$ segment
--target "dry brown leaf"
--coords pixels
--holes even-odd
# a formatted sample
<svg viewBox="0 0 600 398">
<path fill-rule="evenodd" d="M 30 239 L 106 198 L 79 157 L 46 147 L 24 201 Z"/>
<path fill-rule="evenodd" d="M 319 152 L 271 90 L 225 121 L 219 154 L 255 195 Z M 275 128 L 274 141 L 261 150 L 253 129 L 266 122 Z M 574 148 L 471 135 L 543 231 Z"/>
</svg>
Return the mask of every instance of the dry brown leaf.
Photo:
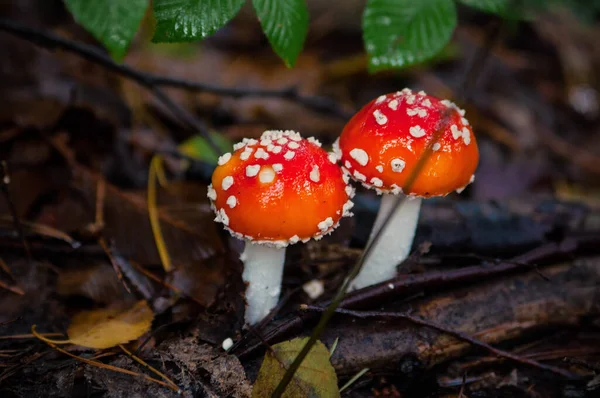
<svg viewBox="0 0 600 398">
<path fill-rule="evenodd" d="M 129 308 L 111 308 L 82 312 L 73 317 L 71 324 L 68 328 L 67 332 L 71 343 L 91 348 L 102 349 L 113 347 L 137 339 L 150 329 L 154 315 L 151 309 L 145 301 L 141 300 L 133 306 Z"/>
</svg>

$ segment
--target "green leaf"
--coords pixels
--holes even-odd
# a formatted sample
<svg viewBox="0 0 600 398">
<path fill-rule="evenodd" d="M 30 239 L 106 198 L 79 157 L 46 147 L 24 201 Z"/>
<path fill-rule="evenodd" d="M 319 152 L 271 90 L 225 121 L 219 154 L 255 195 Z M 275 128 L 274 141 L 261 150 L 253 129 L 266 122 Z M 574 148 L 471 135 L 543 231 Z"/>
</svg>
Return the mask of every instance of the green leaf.
<svg viewBox="0 0 600 398">
<path fill-rule="evenodd" d="M 235 16 L 246 0 L 153 0 L 153 8 L 156 21 L 156 28 L 152 42 L 181 42 L 198 41 L 213 34 Z"/>
<path fill-rule="evenodd" d="M 302 48 L 308 31 L 309 21 L 309 14 L 304 0 L 253 0 L 252 2 L 257 14 L 263 30 L 269 41 L 274 51 L 284 60 L 285 64 L 289 67 L 293 66 Z"/>
<path fill-rule="evenodd" d="M 484 12 L 492 13 L 500 15 L 504 14 L 506 10 L 508 3 L 512 0 L 460 0 L 460 2 L 466 5 Z"/>
<path fill-rule="evenodd" d="M 129 46 L 138 28 L 148 6 L 148 0 L 65 0 L 65 4 L 74 17 L 75 21 L 79 23 L 107 48 L 111 55 L 115 60 L 120 62 L 124 57 Z"/>
<path fill-rule="evenodd" d="M 178 146 L 180 152 L 192 158 L 203 161 L 210 164 L 216 165 L 218 160 L 218 156 L 203 136 L 196 135 L 189 138 Z M 228 138 L 216 132 L 209 132 L 211 137 L 217 145 L 224 153 L 230 150 L 233 144 Z"/>
<path fill-rule="evenodd" d="M 429 59 L 446 46 L 450 40 L 457 23 L 456 8 L 453 0 L 368 0 L 363 16 L 363 37 L 369 58 L 369 72 L 385 69 L 406 67 Z"/>
<path fill-rule="evenodd" d="M 337 377 L 334 369 L 329 360 L 329 352 L 322 342 L 317 341 L 300 366 L 293 379 L 282 396 L 286 398 L 303 398 L 307 397 L 324 398 L 335 398 L 340 397 L 337 382 Z M 286 371 L 309 338 L 298 338 L 274 345 L 273 352 L 267 351 L 253 389 L 253 397 L 269 397 L 277 386 Z"/>
</svg>

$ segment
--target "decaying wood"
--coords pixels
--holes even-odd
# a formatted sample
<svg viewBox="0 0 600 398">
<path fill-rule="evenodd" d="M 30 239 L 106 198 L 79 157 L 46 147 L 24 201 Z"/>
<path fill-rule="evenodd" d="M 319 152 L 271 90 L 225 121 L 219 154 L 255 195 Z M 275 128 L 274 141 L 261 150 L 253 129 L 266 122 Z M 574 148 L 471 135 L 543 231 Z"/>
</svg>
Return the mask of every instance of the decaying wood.
<svg viewBox="0 0 600 398">
<path fill-rule="evenodd" d="M 593 257 L 547 267 L 543 270 L 550 280 L 545 280 L 533 271 L 463 286 L 457 289 L 446 289 L 438 293 L 429 292 L 425 298 L 407 303 L 383 304 L 380 308 L 387 312 L 410 312 L 412 316 L 418 317 L 463 333 L 490 344 L 496 344 L 525 336 L 534 331 L 559 325 L 578 325 L 583 317 L 600 315 L 600 258 Z M 364 368 L 393 371 L 405 357 L 414 357 L 426 367 L 432 367 L 446 361 L 459 357 L 472 347 L 466 343 L 446 334 L 402 320 L 384 319 L 357 319 L 337 314 L 322 338 L 327 345 L 331 345 L 335 339 L 340 338 L 332 361 L 339 375 L 351 375 Z"/>
</svg>

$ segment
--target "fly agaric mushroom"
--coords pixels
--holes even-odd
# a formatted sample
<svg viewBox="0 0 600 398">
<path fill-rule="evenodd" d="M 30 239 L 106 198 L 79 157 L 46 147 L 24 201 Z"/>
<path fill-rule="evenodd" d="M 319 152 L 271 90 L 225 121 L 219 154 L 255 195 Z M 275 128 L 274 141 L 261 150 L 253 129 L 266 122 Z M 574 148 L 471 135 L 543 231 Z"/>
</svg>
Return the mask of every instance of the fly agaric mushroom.
<svg viewBox="0 0 600 398">
<path fill-rule="evenodd" d="M 415 94 L 409 88 L 398 92 L 382 95 L 366 105 L 348 122 L 339 138 L 334 145 L 334 151 L 342 163 L 344 171 L 365 186 L 383 195 L 379 211 L 370 238 L 370 243 L 387 218 L 391 217 L 386 230 L 382 232 L 360 272 L 351 284 L 353 290 L 375 284 L 391 278 L 395 275 L 396 266 L 408 256 L 415 234 L 422 198 L 446 195 L 453 191 L 461 192 L 473 180 L 479 157 L 476 141 L 468 121 L 464 117 L 464 111 L 448 100 L 440 100 L 421 91 Z M 418 175 L 410 184 L 407 192 L 402 192 L 418 162 L 431 142 L 430 156 L 423 165 Z M 394 214 L 389 215 L 395 203 L 395 196 L 403 193 L 409 197 Z M 438 140 L 432 143 L 436 130 L 441 128 Z"/>
<path fill-rule="evenodd" d="M 215 221 L 220 222 L 233 236 L 246 241 L 245 248 L 240 258 L 244 262 L 243 280 L 249 284 L 246 291 L 247 306 L 245 316 L 246 322 L 253 325 L 263 319 L 278 302 L 285 258 L 286 247 L 299 241 L 306 242 L 312 238 L 319 239 L 335 230 L 343 216 L 351 216 L 352 200 L 355 191 L 349 184 L 349 179 L 338 166 L 335 154 L 326 152 L 314 137 L 303 139 L 298 133 L 291 131 L 265 131 L 259 140 L 245 139 L 234 146 L 234 152 L 222 155 L 212 176 L 212 183 L 208 189 L 208 196 L 216 216 Z"/>
</svg>

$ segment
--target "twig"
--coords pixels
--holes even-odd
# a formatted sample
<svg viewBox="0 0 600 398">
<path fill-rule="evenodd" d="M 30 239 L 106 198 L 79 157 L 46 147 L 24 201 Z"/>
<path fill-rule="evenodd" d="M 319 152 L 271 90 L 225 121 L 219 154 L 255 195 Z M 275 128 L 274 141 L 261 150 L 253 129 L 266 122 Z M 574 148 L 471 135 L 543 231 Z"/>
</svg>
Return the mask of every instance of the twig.
<svg viewBox="0 0 600 398">
<path fill-rule="evenodd" d="M 483 348 L 495 355 L 509 359 L 521 364 L 526 365 L 551 372 L 571 379 L 576 379 L 579 377 L 565 370 L 530 359 L 499 349 L 459 331 L 444 326 L 406 313 L 377 311 L 360 311 L 338 308 L 335 312 L 341 314 L 347 315 L 359 318 L 390 318 L 403 319 L 419 325 L 427 327 L 452 336 L 458 339 L 479 347 Z M 323 312 L 326 308 L 309 305 L 303 305 L 301 309 L 312 311 Z"/>
<path fill-rule="evenodd" d="M 25 293 L 23 290 L 16 286 L 11 286 L 0 280 L 0 288 L 2 288 L 10 291 L 18 295 L 24 295 Z"/>
<path fill-rule="evenodd" d="M 463 375 L 462 380 L 461 389 L 460 387 L 458 398 L 463 398 L 464 396 L 464 392 L 466 384 L 466 371 Z"/>
<path fill-rule="evenodd" d="M 8 205 L 13 221 L 15 229 L 18 234 L 24 249 L 30 266 L 33 264 L 33 260 L 29 246 L 25 236 L 23 228 L 14 203 L 10 195 L 9 186 L 11 181 L 6 161 L 2 160 L 0 163 L 0 189 L 2 192 Z"/>
<path fill-rule="evenodd" d="M 138 363 L 157 375 L 170 384 L 175 391 L 180 394 L 182 390 L 170 379 L 164 374 L 155 368 L 148 364 L 140 358 L 135 355 L 123 346 L 124 345 L 119 344 L 119 347 L 129 356 Z"/>
<path fill-rule="evenodd" d="M 32 327 L 32 334 L 37 338 L 44 342 L 52 348 L 60 352 L 84 363 L 104 369 L 111 370 L 117 372 L 122 373 L 133 376 L 142 378 L 146 380 L 151 381 L 169 388 L 179 393 L 179 388 L 176 386 L 166 382 L 150 377 L 150 376 L 114 366 L 91 360 L 75 355 L 59 347 L 52 342 L 45 338 L 41 335 L 36 332 L 36 327 L 34 324 Z"/>
<path fill-rule="evenodd" d="M 281 397 L 290 381 L 309 351 L 325 328 L 336 308 L 340 305 L 350 283 L 358 274 L 364 262 L 369 256 L 374 245 L 388 226 L 393 214 L 398 211 L 405 199 L 395 198 L 395 202 L 390 213 L 365 249 L 363 253 L 338 291 L 328 308 L 323 313 L 318 323 L 307 342 L 283 377 L 272 395 L 273 398 Z M 502 25 L 490 31 L 487 38 L 487 45 L 476 54 L 467 77 L 463 82 L 459 92 L 463 94 L 462 99 L 467 99 L 491 51 L 491 46 L 500 36 Z M 403 192 L 410 192 L 410 189 L 431 155 L 433 143 L 437 142 L 449 121 L 451 110 L 447 109 L 440 113 L 441 119 L 423 153 L 419 158 L 413 170 L 402 188 Z"/>
<path fill-rule="evenodd" d="M 157 204 L 157 191 L 156 182 L 158 178 L 159 172 L 162 168 L 162 158 L 156 154 L 152 159 L 149 167 L 147 189 L 147 202 L 148 214 L 151 226 L 152 233 L 154 238 L 157 251 L 161 260 L 161 263 L 165 272 L 169 273 L 173 268 L 170 255 L 162 234 Z"/>
<path fill-rule="evenodd" d="M 101 246 L 110 262 L 118 278 L 121 283 L 125 288 L 128 293 L 131 293 L 131 290 L 128 285 L 123 276 L 123 274 L 119 266 L 115 260 L 104 238 L 100 237 L 98 240 L 98 244 Z"/>
</svg>

